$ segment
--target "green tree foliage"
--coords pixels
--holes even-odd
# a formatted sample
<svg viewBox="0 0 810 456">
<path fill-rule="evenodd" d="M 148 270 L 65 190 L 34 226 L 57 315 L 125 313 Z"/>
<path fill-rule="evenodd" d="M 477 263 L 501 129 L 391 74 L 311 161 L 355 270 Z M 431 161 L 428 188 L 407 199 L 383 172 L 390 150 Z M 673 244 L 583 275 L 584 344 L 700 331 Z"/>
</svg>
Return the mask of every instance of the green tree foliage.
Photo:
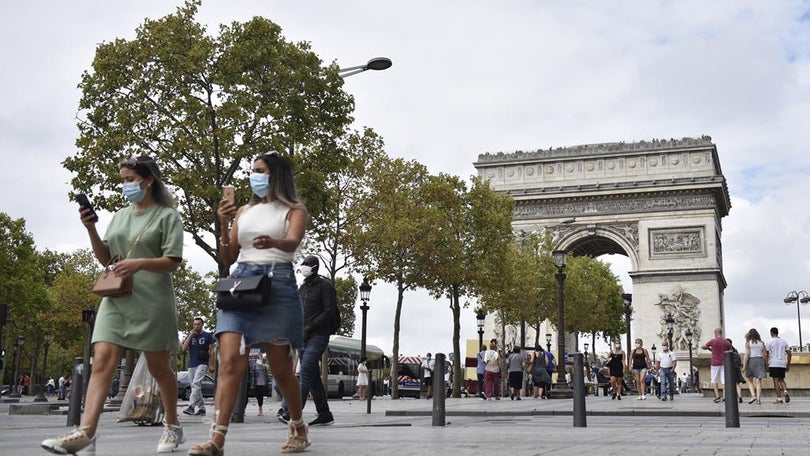
<svg viewBox="0 0 810 456">
<path fill-rule="evenodd" d="M 112 212 L 121 206 L 117 158 L 143 154 L 157 158 L 166 183 L 173 187 L 184 217 L 184 226 L 196 242 L 218 265 L 221 276 L 227 272 L 216 254 L 220 230 L 214 212 L 224 185 L 236 185 L 238 203 L 248 201 L 247 168 L 255 157 L 275 149 L 293 157 L 300 176 L 301 193 L 313 214 L 317 214 L 322 199 L 319 174 L 343 163 L 334 144 L 352 120 L 353 99 L 343 91 L 335 63 L 326 68 L 307 43 L 290 43 L 283 38 L 280 26 L 260 16 L 243 23 L 222 24 L 214 37 L 195 18 L 200 1 L 191 0 L 172 14 L 157 20 L 146 19 L 132 40 L 119 39 L 98 45 L 91 71 L 84 72 L 80 85 L 78 152 L 62 163 L 73 174 L 72 187 L 92 195 L 96 205 Z"/>
<path fill-rule="evenodd" d="M 370 279 L 378 278 L 397 286 L 397 301 L 394 320 L 392 367 L 391 378 L 396 379 L 398 375 L 397 361 L 399 354 L 399 338 L 404 292 L 424 285 L 423 265 L 426 255 L 431 253 L 430 242 L 426 239 L 437 226 L 432 225 L 430 201 L 425 192 L 425 186 L 429 178 L 428 170 L 418 162 L 380 157 L 368 171 L 368 192 L 359 203 L 366 215 L 361 221 L 362 226 L 352 242 L 352 251 L 360 269 L 367 271 Z M 398 398 L 398 382 L 392 382 L 392 398 Z"/>
<path fill-rule="evenodd" d="M 192 329 L 194 316 L 202 316 L 206 322 L 205 326 L 209 331 L 216 326 L 216 308 L 214 304 L 213 287 L 214 279 L 213 274 L 208 274 L 204 277 L 199 273 L 191 268 L 185 260 L 172 275 L 177 305 L 178 329 L 181 333 L 187 333 Z"/>
<path fill-rule="evenodd" d="M 357 283 L 353 277 L 349 276 L 348 278 L 343 278 L 339 277 L 335 279 L 334 283 L 336 294 L 337 305 L 341 314 L 341 324 L 336 334 L 348 337 L 353 337 L 356 315 L 354 309 L 357 301 L 358 289 Z"/>
<path fill-rule="evenodd" d="M 623 290 L 618 277 L 610 271 L 609 265 L 595 258 L 574 256 L 569 258 L 566 268 L 565 299 L 565 309 L 566 331 L 593 334 L 600 334 L 604 337 L 616 337 L 625 331 L 624 318 Z"/>
<path fill-rule="evenodd" d="M 492 278 L 483 266 L 493 263 L 499 259 L 511 236 L 512 198 L 492 191 L 490 187 L 479 179 L 474 178 L 472 188 L 468 189 L 466 184 L 458 177 L 442 174 L 430 178 L 425 186 L 425 192 L 428 199 L 430 225 L 434 227 L 426 238 L 422 269 L 424 285 L 435 298 L 447 297 L 453 318 L 453 358 L 461 360 L 460 339 L 460 315 L 462 306 L 466 306 L 468 302 L 462 302 L 462 297 L 473 295 L 475 291 L 487 287 Z M 453 390 L 454 397 L 460 397 L 462 376 L 461 363 L 454 363 Z"/>
</svg>

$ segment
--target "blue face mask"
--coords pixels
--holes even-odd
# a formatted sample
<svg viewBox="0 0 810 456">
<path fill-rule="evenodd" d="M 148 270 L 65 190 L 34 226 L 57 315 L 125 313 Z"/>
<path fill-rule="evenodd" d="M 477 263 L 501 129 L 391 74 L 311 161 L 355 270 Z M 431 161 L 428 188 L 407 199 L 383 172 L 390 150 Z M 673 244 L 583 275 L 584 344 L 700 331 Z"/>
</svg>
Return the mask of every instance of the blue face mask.
<svg viewBox="0 0 810 456">
<path fill-rule="evenodd" d="M 145 190 L 140 187 L 141 182 L 123 182 L 122 187 L 123 193 L 127 200 L 133 203 L 138 203 L 142 201 L 145 195 Z"/>
<path fill-rule="evenodd" d="M 270 186 L 270 176 L 266 174 L 262 173 L 252 173 L 250 176 L 250 185 L 252 192 L 261 198 L 265 197 L 269 194 Z"/>
</svg>

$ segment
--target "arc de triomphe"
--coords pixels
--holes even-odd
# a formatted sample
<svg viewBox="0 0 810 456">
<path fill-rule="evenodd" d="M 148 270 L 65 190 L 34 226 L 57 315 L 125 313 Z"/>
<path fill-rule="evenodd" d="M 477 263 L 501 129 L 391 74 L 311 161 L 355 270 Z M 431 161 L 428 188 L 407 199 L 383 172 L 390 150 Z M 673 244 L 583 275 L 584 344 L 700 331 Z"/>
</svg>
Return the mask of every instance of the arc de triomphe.
<svg viewBox="0 0 810 456">
<path fill-rule="evenodd" d="M 646 348 L 659 342 L 667 335 L 663 317 L 670 311 L 676 320 L 673 339 L 676 350 L 682 353 L 689 349 L 684 332 L 689 328 L 694 332 L 693 347 L 697 347 L 713 336 L 713 328 L 725 326 L 723 296 L 726 285 L 722 267 L 721 220 L 730 211 L 730 200 L 725 179 L 721 170 L 716 147 L 708 136 L 696 138 L 593 144 L 524 152 L 481 154 L 474 165 L 482 179 L 488 180 L 495 190 L 511 195 L 516 201 L 513 229 L 529 231 L 550 230 L 555 248 L 577 255 L 621 254 L 630 258 L 633 301 L 634 337 L 644 338 Z"/>
</svg>

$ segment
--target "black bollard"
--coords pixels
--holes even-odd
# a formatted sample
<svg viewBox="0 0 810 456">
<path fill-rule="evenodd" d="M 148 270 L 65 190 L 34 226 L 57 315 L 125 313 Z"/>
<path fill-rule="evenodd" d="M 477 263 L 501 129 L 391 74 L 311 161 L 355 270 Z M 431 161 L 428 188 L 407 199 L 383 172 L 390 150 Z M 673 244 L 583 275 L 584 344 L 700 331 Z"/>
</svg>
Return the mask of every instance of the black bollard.
<svg viewBox="0 0 810 456">
<path fill-rule="evenodd" d="M 446 390 L 444 381 L 445 357 L 444 353 L 437 353 L 435 359 L 435 367 L 432 379 L 433 406 L 432 413 L 432 426 L 446 426 L 445 415 L 445 406 Z"/>
<path fill-rule="evenodd" d="M 583 363 L 583 353 L 573 353 L 574 361 L 572 376 L 574 394 L 573 399 L 573 427 L 587 427 L 585 398 L 586 394 L 585 391 Z"/>
<path fill-rule="evenodd" d="M 82 403 L 83 395 L 83 371 L 84 369 L 83 358 L 78 357 L 74 359 L 74 363 L 71 381 L 71 388 L 68 413 L 66 426 L 79 426 L 81 422 Z"/>
<path fill-rule="evenodd" d="M 250 370 L 249 372 L 249 365 L 246 369 L 242 379 L 241 378 L 240 386 L 236 402 L 236 406 L 233 411 L 230 422 L 233 423 L 244 423 L 245 410 L 248 398 L 248 381 Z"/>
<path fill-rule="evenodd" d="M 736 387 L 736 369 L 740 366 L 736 366 L 733 360 L 734 351 L 726 351 L 724 354 L 724 376 L 725 386 L 724 390 L 725 398 L 725 418 L 726 428 L 740 428 L 739 414 L 738 397 Z"/>
</svg>

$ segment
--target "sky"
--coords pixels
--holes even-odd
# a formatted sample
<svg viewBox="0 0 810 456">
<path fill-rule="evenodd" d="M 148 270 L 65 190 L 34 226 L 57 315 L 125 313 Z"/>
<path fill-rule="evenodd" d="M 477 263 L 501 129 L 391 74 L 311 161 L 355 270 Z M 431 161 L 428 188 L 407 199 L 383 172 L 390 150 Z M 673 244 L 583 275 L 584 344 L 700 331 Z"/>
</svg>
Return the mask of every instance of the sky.
<svg viewBox="0 0 810 456">
<path fill-rule="evenodd" d="M 324 62 L 346 67 L 363 64 L 372 57 L 387 56 L 394 65 L 384 72 L 367 72 L 347 78 L 344 88 L 356 98 L 355 127 L 370 126 L 384 138 L 388 155 L 423 162 L 432 173 L 447 173 L 466 178 L 476 174 L 473 164 L 482 152 L 529 150 L 605 142 L 712 136 L 733 203 L 730 214 L 722 220 L 727 335 L 739 342 L 751 326 L 766 334 L 770 326 L 778 326 L 787 342 L 798 345 L 797 308 L 782 302 L 788 291 L 810 289 L 810 242 L 806 176 L 810 170 L 807 133 L 810 102 L 810 2 L 786 0 L 775 2 L 749 1 L 436 1 L 382 2 L 378 1 L 204 0 L 197 17 L 213 34 L 219 25 L 262 15 L 280 25 L 288 41 L 307 41 Z M 38 247 L 67 252 L 90 245 L 68 196 L 70 175 L 60 163 L 74 152 L 81 72 L 89 69 L 97 44 L 118 38 L 131 39 L 144 18 L 158 19 L 183 4 L 177 0 L 77 0 L 69 2 L 4 0 L 0 4 L 0 86 L 7 87 L 0 106 L 0 211 L 24 220 Z M 405 294 L 400 341 L 401 355 L 452 351 L 452 315 L 446 300 L 435 300 L 419 290 Z M 368 341 L 391 354 L 396 296 L 393 286 L 378 282 L 371 293 Z M 207 271 L 215 265 L 189 240 L 184 253 L 195 269 Z M 461 339 L 478 339 L 472 305 L 462 312 Z M 607 258 L 628 293 L 632 291 L 625 257 Z M 810 323 L 804 318 L 803 342 L 810 343 Z"/>
</svg>

